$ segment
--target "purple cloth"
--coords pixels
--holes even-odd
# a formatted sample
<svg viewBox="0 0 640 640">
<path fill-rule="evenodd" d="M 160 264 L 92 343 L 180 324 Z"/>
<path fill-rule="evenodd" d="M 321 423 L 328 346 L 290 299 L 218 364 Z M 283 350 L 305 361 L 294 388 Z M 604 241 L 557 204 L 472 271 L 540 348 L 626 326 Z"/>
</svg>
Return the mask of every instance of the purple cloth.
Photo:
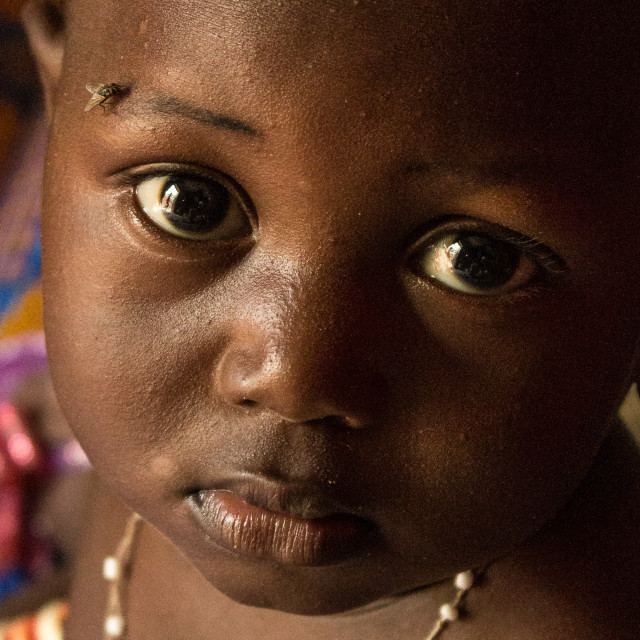
<svg viewBox="0 0 640 640">
<path fill-rule="evenodd" d="M 45 370 L 47 366 L 47 362 L 44 335 L 40 332 L 18 334 L 20 335 L 13 337 L 9 337 L 0 341 L 0 401 L 9 400 L 20 382 L 26 377 Z"/>
</svg>

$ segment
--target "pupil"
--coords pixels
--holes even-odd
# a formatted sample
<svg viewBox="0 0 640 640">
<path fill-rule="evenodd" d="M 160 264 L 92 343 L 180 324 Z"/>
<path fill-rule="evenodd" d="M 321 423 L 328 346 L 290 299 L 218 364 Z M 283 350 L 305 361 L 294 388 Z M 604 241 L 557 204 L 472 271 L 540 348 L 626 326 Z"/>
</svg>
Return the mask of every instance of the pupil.
<svg viewBox="0 0 640 640">
<path fill-rule="evenodd" d="M 509 282 L 515 273 L 520 262 L 520 254 L 516 247 L 504 242 L 489 237 L 473 235 L 464 235 L 459 237 L 446 249 L 455 275 L 474 288 L 485 290 L 496 288 Z"/>
<path fill-rule="evenodd" d="M 230 195 L 227 189 L 221 183 L 187 178 L 168 180 L 161 193 L 161 203 L 166 219 L 177 228 L 186 232 L 206 233 L 211 231 L 223 221 L 227 213 L 230 203 Z"/>
</svg>

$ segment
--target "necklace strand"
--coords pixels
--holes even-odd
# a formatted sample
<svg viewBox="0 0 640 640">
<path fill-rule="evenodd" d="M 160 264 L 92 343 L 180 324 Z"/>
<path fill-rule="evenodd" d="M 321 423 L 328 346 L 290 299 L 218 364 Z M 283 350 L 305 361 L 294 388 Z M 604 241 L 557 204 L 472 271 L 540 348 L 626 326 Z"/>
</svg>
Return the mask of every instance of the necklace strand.
<svg viewBox="0 0 640 640">
<path fill-rule="evenodd" d="M 103 577 L 108 583 L 108 592 L 104 624 L 104 640 L 124 640 L 126 632 L 126 617 L 125 604 L 127 600 L 128 589 L 134 548 L 143 521 L 138 514 L 134 513 L 130 517 L 125 527 L 125 531 L 114 555 L 105 558 L 103 564 Z M 465 571 L 455 575 L 454 584 L 457 593 L 454 598 L 440 607 L 438 619 L 429 633 L 423 640 L 437 640 L 447 626 L 459 618 L 461 604 L 469 590 L 473 587 L 475 576 L 473 571 Z"/>
<path fill-rule="evenodd" d="M 133 551 L 136 539 L 142 523 L 142 518 L 135 512 L 130 517 L 126 525 L 124 534 L 114 555 L 105 558 L 103 564 L 103 577 L 109 583 L 107 601 L 104 623 L 104 640 L 115 640 L 123 638 L 126 631 L 126 613 L 124 609 L 124 604 L 127 600 L 127 596 Z"/>
</svg>

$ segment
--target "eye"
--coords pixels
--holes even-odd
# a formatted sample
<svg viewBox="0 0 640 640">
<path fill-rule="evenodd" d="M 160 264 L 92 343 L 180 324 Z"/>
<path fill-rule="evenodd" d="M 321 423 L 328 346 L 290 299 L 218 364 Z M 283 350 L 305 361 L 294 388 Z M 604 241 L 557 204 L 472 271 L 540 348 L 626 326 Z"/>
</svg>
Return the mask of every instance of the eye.
<svg viewBox="0 0 640 640">
<path fill-rule="evenodd" d="M 165 174 L 146 177 L 138 182 L 135 191 L 135 197 L 142 212 L 161 229 L 172 235 L 193 240 L 225 240 L 246 236 L 252 234 L 252 227 L 244 206 L 239 195 L 232 186 L 215 179 L 185 174 Z"/>
<path fill-rule="evenodd" d="M 412 260 L 413 269 L 419 276 L 432 279 L 458 292 L 480 296 L 497 295 L 523 287 L 529 284 L 546 269 L 550 272 L 558 270 L 561 260 L 548 248 L 535 241 L 505 229 L 503 238 L 470 229 L 442 233 L 430 244 L 423 244 Z"/>
</svg>

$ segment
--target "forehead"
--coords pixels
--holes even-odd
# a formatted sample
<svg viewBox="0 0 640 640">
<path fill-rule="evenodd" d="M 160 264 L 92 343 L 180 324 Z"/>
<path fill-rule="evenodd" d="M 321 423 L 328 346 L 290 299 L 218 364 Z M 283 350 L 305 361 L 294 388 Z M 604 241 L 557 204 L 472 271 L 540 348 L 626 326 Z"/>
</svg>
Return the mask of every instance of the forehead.
<svg viewBox="0 0 640 640">
<path fill-rule="evenodd" d="M 411 70 L 420 74 L 414 81 L 421 83 L 447 71 L 449 76 L 460 78 L 471 71 L 478 81 L 501 78 L 505 83 L 514 73 L 532 81 L 536 72 L 545 77 L 563 75 L 588 86 L 598 85 L 603 74 L 607 77 L 637 71 L 632 41 L 639 11 L 618 6 L 610 10 L 605 2 L 584 2 L 574 10 L 562 3 L 501 0 L 480 3 L 473 0 L 438 0 L 427 3 L 417 0 L 398 0 L 390 4 L 371 0 L 297 1 L 277 2 L 196 0 L 177 4 L 160 0 L 138 0 L 133 2 L 74 0 L 71 14 L 78 17 L 77 31 L 84 31 L 95 45 L 87 51 L 111 49 L 115 53 L 124 46 L 130 54 L 139 49 L 132 63 L 153 55 L 159 64 L 174 61 L 184 64 L 202 62 L 199 71 L 211 72 L 207 65 L 214 60 L 220 65 L 248 64 L 271 77 L 288 71 L 303 78 L 314 74 L 304 72 L 305 68 L 326 72 L 351 68 L 359 74 L 368 68 L 370 72 Z"/>
<path fill-rule="evenodd" d="M 575 11 L 565 3 L 455 0 L 378 2 L 374 0 L 296 1 L 279 2 L 194 0 L 182 3 L 147 0 L 132 2 L 77 0 L 71 5 L 71 49 L 67 56 L 67 71 L 75 81 L 129 82 L 136 88 L 177 96 L 201 106 L 217 106 L 236 115 L 251 117 L 259 129 L 286 132 L 279 141 L 290 146 L 290 136 L 321 140 L 325 149 L 334 141 L 333 163 L 348 136 L 361 144 L 410 158 L 415 149 L 427 147 L 434 156 L 496 156 L 528 154 L 551 155 L 588 173 L 611 172 L 634 163 L 638 117 L 636 99 L 638 63 L 633 55 L 637 9 L 608 10 L 603 2 L 582 3 Z"/>
</svg>

